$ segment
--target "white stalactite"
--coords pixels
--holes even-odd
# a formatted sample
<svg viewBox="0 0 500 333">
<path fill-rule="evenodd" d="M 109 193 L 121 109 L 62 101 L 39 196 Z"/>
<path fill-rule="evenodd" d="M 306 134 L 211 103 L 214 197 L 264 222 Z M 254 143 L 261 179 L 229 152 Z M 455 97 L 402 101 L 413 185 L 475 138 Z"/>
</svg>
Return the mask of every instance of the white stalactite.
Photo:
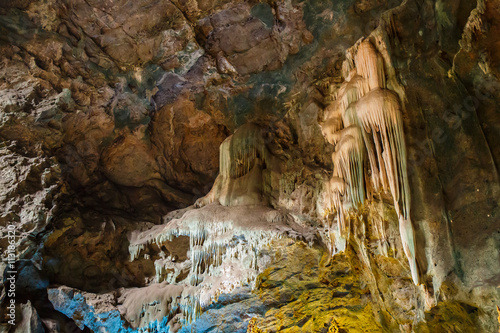
<svg viewBox="0 0 500 333">
<path fill-rule="evenodd" d="M 342 70 L 346 80 L 333 96 L 334 100 L 326 111 L 322 129 L 326 139 L 335 147 L 335 152 L 332 156 L 334 167 L 333 177 L 328 186 L 331 207 L 336 212 L 339 226 L 345 229 L 348 210 L 356 210 L 365 200 L 364 160 L 365 152 L 368 157 L 374 191 L 388 191 L 392 194 L 396 211 L 399 217 L 400 232 L 404 250 L 409 262 L 414 282 L 418 285 L 419 279 L 415 256 L 414 234 L 410 216 L 410 192 L 407 171 L 407 160 L 400 103 L 398 95 L 386 88 L 384 59 L 368 39 L 357 41 L 354 47 L 347 51 Z M 346 187 L 341 189 L 340 184 Z"/>
<path fill-rule="evenodd" d="M 355 126 L 350 126 L 337 133 L 339 134 L 335 152 L 333 155 L 334 171 L 334 175 L 345 180 L 348 186 L 347 193 L 349 201 L 356 207 L 364 202 L 364 190 L 363 163 L 364 145 L 359 127 Z"/>
<path fill-rule="evenodd" d="M 342 199 L 345 194 L 346 186 L 345 182 L 342 178 L 333 176 L 330 180 L 328 188 L 330 201 L 331 206 L 337 214 L 338 228 L 338 232 L 340 235 L 344 234 L 346 227 L 344 223 L 345 221 L 345 215 L 346 213 L 344 208 Z M 329 225 L 328 227 L 331 233 L 333 226 Z"/>
<path fill-rule="evenodd" d="M 182 290 L 182 294 L 176 304 L 182 311 L 183 322 L 187 323 L 196 319 L 202 309 L 215 301 L 220 294 L 231 292 L 235 288 L 247 285 L 252 286 L 257 277 L 265 268 L 270 259 L 264 254 L 274 241 L 278 241 L 285 237 L 294 238 L 300 235 L 313 242 L 315 230 L 297 225 L 292 216 L 265 206 L 251 206 L 225 207 L 215 203 L 203 207 L 187 211 L 181 218 L 172 220 L 165 225 L 158 225 L 149 230 L 130 234 L 129 251 L 133 261 L 149 246 L 155 244 L 154 248 L 160 249 L 182 236 L 188 236 L 187 260 L 174 262 L 172 257 L 158 259 L 154 262 L 157 274 L 156 282 L 164 285 L 166 282 Z M 188 273 L 182 281 L 176 281 L 181 271 Z M 166 275 L 167 270 L 171 270 L 171 276 Z"/>
</svg>

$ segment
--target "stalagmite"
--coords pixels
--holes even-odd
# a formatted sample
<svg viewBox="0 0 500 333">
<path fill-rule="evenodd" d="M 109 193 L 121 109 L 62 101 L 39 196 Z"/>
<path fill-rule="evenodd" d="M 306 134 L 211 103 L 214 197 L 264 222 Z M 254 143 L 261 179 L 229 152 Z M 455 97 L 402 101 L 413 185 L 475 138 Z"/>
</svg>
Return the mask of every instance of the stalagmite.
<svg viewBox="0 0 500 333">
<path fill-rule="evenodd" d="M 401 238 L 410 266 L 414 282 L 418 285 L 419 279 L 415 255 L 414 234 L 410 216 L 410 192 L 407 173 L 406 154 L 400 103 L 397 95 L 386 88 L 386 82 L 383 58 L 369 40 L 365 39 L 359 41 L 348 51 L 342 69 L 346 81 L 342 85 L 332 96 L 334 100 L 324 114 L 324 120 L 321 125 L 323 133 L 328 142 L 335 146 L 335 152 L 332 156 L 334 166 L 333 177 L 327 188 L 332 208 L 336 211 L 339 226 L 344 228 L 348 210 L 356 211 L 365 199 L 364 161 L 365 151 L 368 158 L 374 191 L 390 191 L 399 220 Z"/>
</svg>

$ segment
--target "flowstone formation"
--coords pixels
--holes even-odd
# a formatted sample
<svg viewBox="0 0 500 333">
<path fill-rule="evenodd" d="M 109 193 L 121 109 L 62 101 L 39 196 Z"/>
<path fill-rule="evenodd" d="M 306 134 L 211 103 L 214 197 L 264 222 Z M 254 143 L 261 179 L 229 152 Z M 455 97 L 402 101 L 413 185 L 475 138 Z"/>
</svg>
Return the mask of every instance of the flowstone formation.
<svg viewBox="0 0 500 333">
<path fill-rule="evenodd" d="M 394 82 L 386 82 L 383 58 L 367 38 L 357 42 L 355 46 L 347 51 L 346 58 L 342 66 L 342 71 L 345 81 L 339 88 L 333 91 L 332 102 L 325 111 L 322 129 L 328 141 L 336 147 L 332 157 L 334 166 L 333 175 L 326 187 L 332 210 L 337 216 L 338 236 L 348 239 L 349 221 L 349 214 L 356 211 L 363 206 L 366 196 L 372 197 L 383 191 L 391 193 L 399 220 L 399 227 L 404 250 L 410 264 L 414 283 L 419 285 L 419 275 L 415 255 L 415 238 L 410 216 L 410 192 L 407 171 L 407 158 L 402 119 L 400 99 L 391 88 Z M 330 230 L 331 245 L 335 247 L 335 234 Z M 365 171 L 365 158 L 369 161 L 369 175 Z M 370 182 L 369 186 L 364 182 Z"/>
<path fill-rule="evenodd" d="M 132 231 L 129 236 L 130 260 L 153 261 L 156 274 L 147 287 L 120 290 L 117 295 L 106 295 L 106 298 L 114 298 L 118 305 L 108 305 L 106 311 L 92 308 L 92 300 L 103 295 L 85 294 L 63 288 L 49 289 L 49 298 L 58 310 L 75 319 L 79 326 L 100 330 L 123 332 L 152 330 L 156 332 L 188 331 L 182 328 L 197 322 L 202 312 L 218 301 L 219 295 L 230 294 L 235 289 L 244 287 L 253 289 L 258 276 L 275 261 L 276 251 L 273 247 L 280 243 L 292 244 L 302 241 L 311 246 L 318 242 L 316 230 L 306 223 L 300 223 L 297 216 L 287 211 L 274 209 L 268 206 L 263 187 L 266 183 L 262 177 L 270 158 L 259 128 L 251 124 L 240 128 L 221 144 L 220 171 L 213 188 L 207 195 L 197 201 L 198 208 L 190 207 L 165 218 L 165 223 Z M 90 314 L 81 319 L 77 317 L 83 312 Z M 117 323 L 130 329 L 116 327 Z M 69 301 L 72 305 L 69 310 L 66 305 Z"/>
<path fill-rule="evenodd" d="M 251 123 L 242 126 L 231 136 L 230 136 L 221 144 L 219 153 L 220 159 L 219 163 L 220 167 L 219 173 L 210 192 L 204 197 L 197 200 L 196 206 L 200 207 L 213 202 L 218 202 L 224 206 L 252 205 L 265 204 L 267 199 L 266 192 L 265 171 L 263 169 L 272 170 L 273 157 L 268 151 L 262 133 L 264 132 L 257 126 Z"/>
</svg>

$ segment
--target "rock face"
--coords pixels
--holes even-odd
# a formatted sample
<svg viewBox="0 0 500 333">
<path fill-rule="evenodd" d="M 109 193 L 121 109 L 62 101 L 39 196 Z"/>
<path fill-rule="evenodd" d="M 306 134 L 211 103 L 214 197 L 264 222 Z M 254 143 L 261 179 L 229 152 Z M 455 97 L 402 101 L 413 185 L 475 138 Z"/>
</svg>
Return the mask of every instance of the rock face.
<svg viewBox="0 0 500 333">
<path fill-rule="evenodd" d="M 500 3 L 496 0 L 459 1 L 443 0 L 242 1 L 238 0 L 40 1 L 7 0 L 0 3 L 0 246 L 2 257 L 1 327 L 8 332 L 497 332 L 500 297 L 500 109 Z M 12 269 L 16 280 L 15 325 L 8 323 Z"/>
</svg>

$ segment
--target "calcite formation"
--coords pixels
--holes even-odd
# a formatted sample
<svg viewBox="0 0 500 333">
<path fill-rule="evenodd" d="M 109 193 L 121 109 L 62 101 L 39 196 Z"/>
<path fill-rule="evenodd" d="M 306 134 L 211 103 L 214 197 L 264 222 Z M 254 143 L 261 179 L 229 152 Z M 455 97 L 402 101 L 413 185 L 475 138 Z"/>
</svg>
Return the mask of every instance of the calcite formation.
<svg viewBox="0 0 500 333">
<path fill-rule="evenodd" d="M 266 164 L 272 164 L 272 158 L 265 145 L 264 139 L 262 135 L 262 130 L 254 124 L 248 124 L 241 127 L 231 136 L 226 139 L 220 146 L 219 159 L 220 171 L 210 192 L 204 197 L 197 200 L 196 205 L 201 206 L 217 201 L 222 205 L 227 206 L 248 205 L 264 203 L 265 199 L 263 185 L 262 170 Z"/>
<path fill-rule="evenodd" d="M 326 108 L 322 128 L 327 140 L 336 147 L 332 156 L 334 167 L 333 176 L 327 185 L 332 210 L 337 216 L 337 223 L 340 235 L 346 237 L 349 212 L 358 210 L 365 200 L 365 156 L 368 156 L 371 184 L 374 194 L 382 191 L 391 192 L 399 219 L 399 227 L 404 250 L 410 264 L 414 283 L 419 285 L 419 275 L 415 255 L 415 238 L 410 216 L 410 192 L 407 171 L 407 160 L 400 101 L 397 95 L 387 87 L 385 78 L 384 61 L 369 39 L 363 39 L 347 52 L 347 57 L 342 66 L 343 76 L 347 79 L 334 93 L 333 102 Z"/>
<path fill-rule="evenodd" d="M 133 261 L 144 253 L 146 248 L 152 246 L 160 252 L 159 257 L 155 262 L 157 284 L 167 281 L 172 287 L 182 291 L 178 296 L 180 300 L 176 301 L 182 310 L 182 318 L 175 318 L 185 324 L 193 321 L 199 317 L 200 309 L 206 308 L 218 299 L 218 295 L 230 293 L 233 289 L 244 286 L 252 286 L 258 276 L 271 262 L 271 248 L 275 241 L 285 238 L 292 240 L 307 237 L 309 242 L 314 242 L 314 233 L 311 228 L 307 229 L 295 223 L 292 216 L 263 206 L 245 206 L 230 208 L 222 206 L 217 203 L 212 203 L 202 208 L 188 211 L 182 217 L 138 234 L 132 233 L 129 249 Z M 173 253 L 167 254 L 175 241 L 185 235 L 185 253 L 178 255 Z M 165 276 L 164 271 L 170 271 L 173 277 Z M 148 257 L 156 257 L 150 250 Z M 181 248 L 182 244 L 176 244 L 175 249 Z"/>
</svg>

